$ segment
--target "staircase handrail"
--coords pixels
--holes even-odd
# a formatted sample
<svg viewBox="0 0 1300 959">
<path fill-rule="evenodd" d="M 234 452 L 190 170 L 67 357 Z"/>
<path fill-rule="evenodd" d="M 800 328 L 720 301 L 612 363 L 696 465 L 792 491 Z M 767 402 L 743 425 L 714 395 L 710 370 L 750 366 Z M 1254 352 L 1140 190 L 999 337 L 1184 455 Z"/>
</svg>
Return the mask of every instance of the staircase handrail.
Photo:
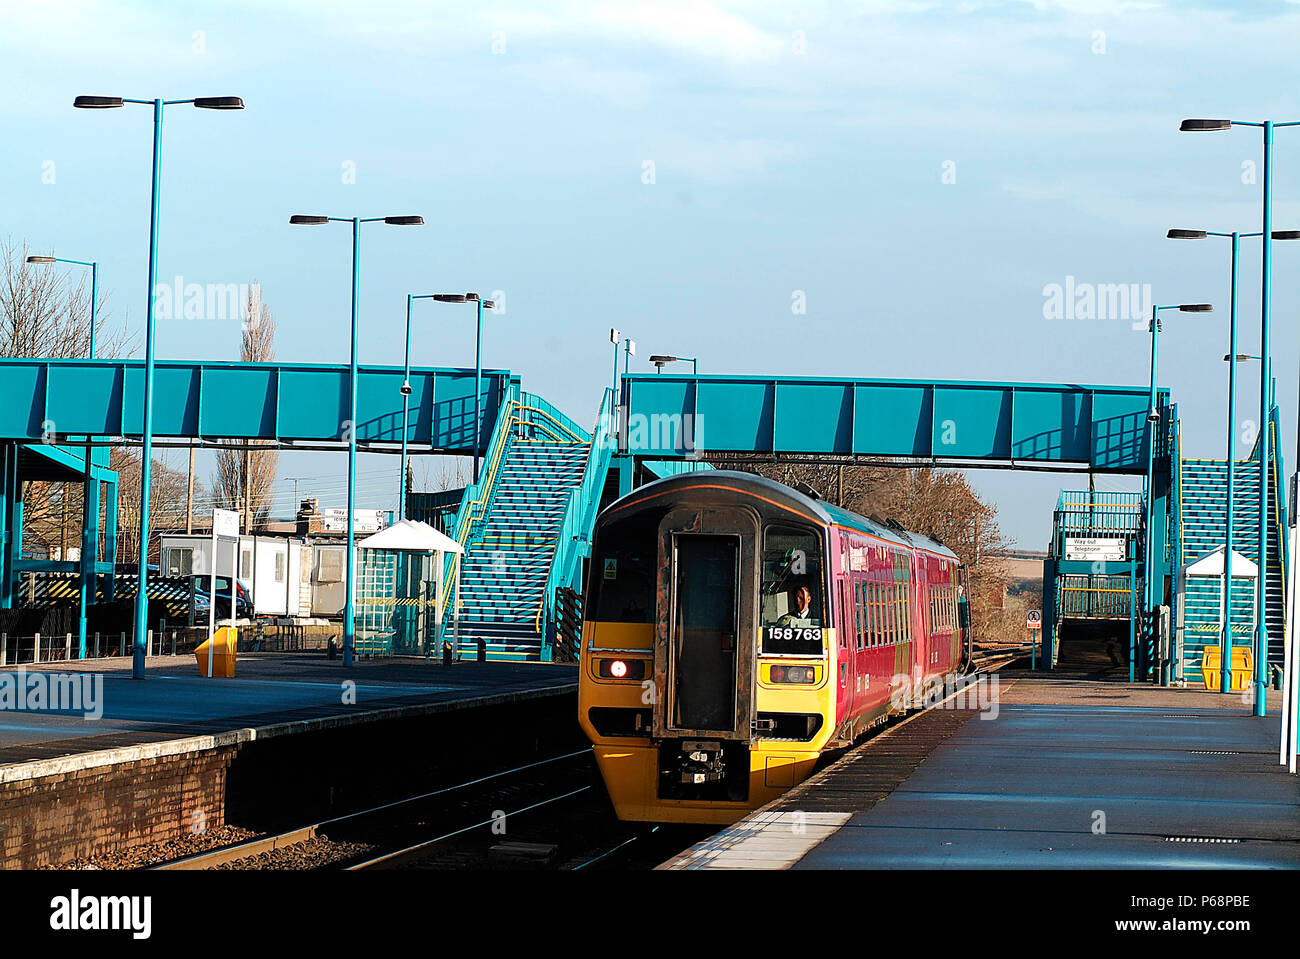
<svg viewBox="0 0 1300 959">
<path fill-rule="evenodd" d="M 545 629 L 552 619 L 555 590 L 562 584 L 571 581 L 575 567 L 581 556 L 580 543 L 591 535 L 611 457 L 617 444 L 613 428 L 614 392 L 612 388 L 604 391 L 596 422 L 591 434 L 591 444 L 581 482 L 570 492 L 559 528 L 546 583 L 541 596 L 535 618 L 535 628 L 542 637 L 543 647 L 547 642 Z"/>
<path fill-rule="evenodd" d="M 521 413 L 534 413 L 539 414 L 547 419 L 576 442 L 591 443 L 591 436 L 577 422 L 537 394 L 524 392 L 519 409 Z M 529 426 L 538 427 L 529 417 L 523 417 L 523 421 Z M 555 436 L 562 441 L 561 437 Z"/>
<path fill-rule="evenodd" d="M 486 456 L 487 468 L 481 475 L 478 483 L 467 485 L 462 496 L 452 537 L 462 548 L 466 547 L 476 523 L 482 520 L 490 503 L 501 463 L 517 418 L 516 409 L 520 404 L 514 396 L 507 396 L 493 432 Z M 453 574 L 459 569 L 462 554 L 449 553 L 444 564 L 444 584 L 454 582 Z M 444 589 L 442 616 L 445 626 L 447 610 L 454 598 L 454 589 Z"/>
</svg>

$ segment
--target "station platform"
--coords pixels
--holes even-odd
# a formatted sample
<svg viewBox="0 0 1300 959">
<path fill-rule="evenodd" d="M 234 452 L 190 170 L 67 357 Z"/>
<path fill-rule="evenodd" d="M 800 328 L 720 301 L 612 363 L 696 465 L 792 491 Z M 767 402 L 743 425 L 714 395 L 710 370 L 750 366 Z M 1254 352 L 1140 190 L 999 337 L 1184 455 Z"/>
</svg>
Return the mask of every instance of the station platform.
<svg viewBox="0 0 1300 959">
<path fill-rule="evenodd" d="M 144 681 L 130 679 L 130 662 L 121 658 L 77 661 L 75 670 L 54 665 L 0 668 L 0 809 L 0 867 L 40 868 L 105 852 L 170 841 L 186 833 L 219 828 L 232 816 L 309 815 L 312 804 L 330 806 L 351 791 L 374 789 L 444 763 L 462 761 L 463 754 L 443 747 L 465 740 L 486 752 L 519 736 L 520 728 L 554 725 L 554 717 L 572 715 L 577 684 L 576 666 L 466 661 L 449 665 L 417 659 L 357 660 L 350 669 L 322 654 L 267 654 L 240 654 L 236 679 L 202 679 L 193 655 L 149 658 Z M 57 709 L 50 708 L 55 683 L 65 683 Z M 48 702 L 33 701 L 29 690 L 45 688 Z M 26 700 L 15 697 L 19 684 L 29 689 Z M 79 691 L 80 701 L 69 699 L 71 685 Z"/>
<path fill-rule="evenodd" d="M 1253 718 L 1239 696 L 1025 672 L 1003 672 L 988 709 L 936 707 L 882 732 L 772 803 L 663 864 L 660 869 L 1004 869 L 1300 868 L 1300 782 L 1277 763 L 1280 696 L 1272 692 L 1267 717 Z"/>
<path fill-rule="evenodd" d="M 0 714 L 0 783 L 7 780 L 5 767 L 111 749 L 156 744 L 198 736 L 217 736 L 235 741 L 239 734 L 267 736 L 374 720 L 381 714 L 401 716 L 576 691 L 576 667 L 536 664 L 462 662 L 447 666 L 418 659 L 356 660 L 351 669 L 322 655 L 240 654 L 236 679 L 206 679 L 199 676 L 193 654 L 148 658 L 145 681 L 131 680 L 129 660 L 121 658 L 78 661 L 75 670 L 51 665 L 25 669 L 27 675 L 102 675 L 99 716 L 67 710 L 4 709 Z M 0 668 L 0 676 L 16 672 L 18 667 Z"/>
</svg>

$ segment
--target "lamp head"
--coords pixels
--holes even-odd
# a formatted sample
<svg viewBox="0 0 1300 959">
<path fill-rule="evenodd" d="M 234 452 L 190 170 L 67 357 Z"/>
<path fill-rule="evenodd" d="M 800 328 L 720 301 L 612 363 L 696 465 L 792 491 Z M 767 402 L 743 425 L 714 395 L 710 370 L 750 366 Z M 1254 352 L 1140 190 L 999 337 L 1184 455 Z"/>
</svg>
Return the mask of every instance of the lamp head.
<svg viewBox="0 0 1300 959">
<path fill-rule="evenodd" d="M 26 262 L 30 264 L 52 264 L 57 262 L 56 258 L 52 256 L 41 256 L 34 255 L 26 257 Z"/>
<path fill-rule="evenodd" d="M 1213 312 L 1213 308 L 1211 304 L 1205 303 L 1197 303 L 1193 304 L 1181 304 L 1178 308 L 1181 312 L 1198 313 L 1204 313 Z"/>
<path fill-rule="evenodd" d="M 388 216 L 384 217 L 384 222 L 389 225 L 403 225 L 407 226 L 414 225 L 424 225 L 423 217 L 418 215 L 404 215 L 402 216 Z"/>
<path fill-rule="evenodd" d="M 1178 239 L 1203 239 L 1207 237 L 1207 232 L 1202 230 L 1170 229 L 1167 233 L 1167 238 Z"/>
<path fill-rule="evenodd" d="M 242 98 L 233 96 L 226 96 L 222 97 L 203 97 L 194 99 L 194 106 L 200 109 L 223 110 L 241 110 L 245 108 Z"/>
<path fill-rule="evenodd" d="M 1187 132 L 1206 132 L 1228 130 L 1231 126 L 1231 121 L 1224 119 L 1184 119 L 1180 125 L 1180 131 Z"/>
<path fill-rule="evenodd" d="M 74 100 L 74 108 L 83 109 L 104 109 L 119 108 L 123 106 L 123 101 L 121 97 L 85 96 L 77 96 Z"/>
<path fill-rule="evenodd" d="M 328 222 L 328 217 L 324 216 L 310 215 L 291 215 L 289 222 L 292 225 L 320 225 Z"/>
<path fill-rule="evenodd" d="M 434 294 L 433 299 L 438 302 L 449 303 L 463 303 L 467 302 L 466 294 Z"/>
</svg>

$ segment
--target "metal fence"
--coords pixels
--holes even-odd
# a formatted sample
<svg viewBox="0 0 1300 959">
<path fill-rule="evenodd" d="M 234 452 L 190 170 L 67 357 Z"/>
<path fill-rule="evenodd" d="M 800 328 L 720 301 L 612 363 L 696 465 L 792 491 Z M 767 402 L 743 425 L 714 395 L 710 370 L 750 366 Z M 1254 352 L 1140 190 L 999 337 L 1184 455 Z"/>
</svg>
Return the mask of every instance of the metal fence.
<svg viewBox="0 0 1300 959">
<path fill-rule="evenodd" d="M 1061 576 L 1058 581 L 1058 619 L 1077 618 L 1127 618 L 1131 611 L 1133 583 L 1128 575 L 1070 574 Z"/>
</svg>

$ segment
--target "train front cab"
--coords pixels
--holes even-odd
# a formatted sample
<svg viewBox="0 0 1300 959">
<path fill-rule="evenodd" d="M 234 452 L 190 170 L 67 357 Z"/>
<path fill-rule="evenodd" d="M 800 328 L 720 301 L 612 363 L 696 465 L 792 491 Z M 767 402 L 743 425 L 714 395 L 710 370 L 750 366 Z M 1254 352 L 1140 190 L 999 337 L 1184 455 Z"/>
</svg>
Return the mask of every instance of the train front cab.
<svg viewBox="0 0 1300 959">
<path fill-rule="evenodd" d="M 813 520 L 723 487 L 662 496 L 616 513 L 598 526 L 589 576 L 580 686 L 580 717 L 619 817 L 626 820 L 728 824 L 808 777 L 835 727 L 834 634 L 826 620 L 825 536 Z M 797 608 L 800 585 L 810 590 L 809 609 Z"/>
</svg>

